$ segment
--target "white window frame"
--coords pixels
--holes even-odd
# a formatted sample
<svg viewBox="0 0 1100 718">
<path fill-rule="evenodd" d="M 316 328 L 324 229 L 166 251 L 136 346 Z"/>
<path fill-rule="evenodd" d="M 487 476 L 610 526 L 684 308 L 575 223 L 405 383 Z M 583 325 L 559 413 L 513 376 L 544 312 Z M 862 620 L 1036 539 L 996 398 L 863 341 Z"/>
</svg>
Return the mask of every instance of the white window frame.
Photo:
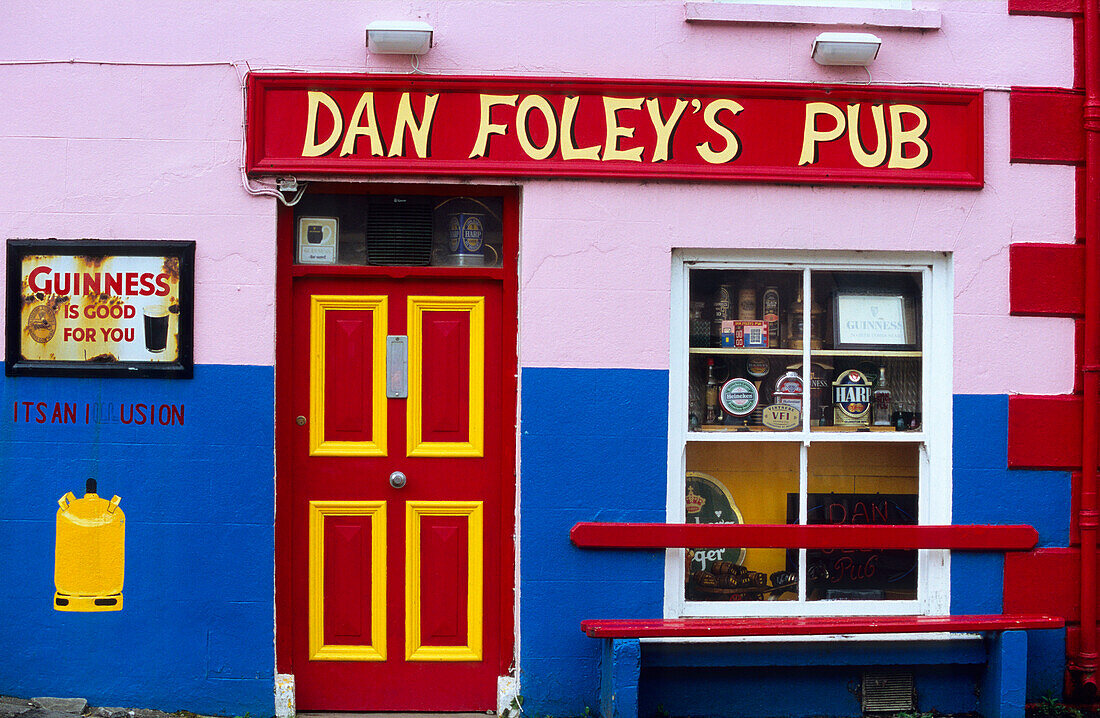
<svg viewBox="0 0 1100 718">
<path fill-rule="evenodd" d="M 799 444 L 799 488 L 802 522 L 806 516 L 807 454 L 811 443 L 839 442 L 904 443 L 919 446 L 918 511 L 920 525 L 951 524 L 952 466 L 953 264 L 949 253 L 884 252 L 695 250 L 674 249 L 672 256 L 668 469 L 666 519 L 670 523 L 685 523 L 686 446 L 689 441 L 745 442 L 774 441 Z M 809 271 L 919 272 L 922 276 L 922 427 L 919 431 L 891 433 L 811 432 L 807 412 L 799 432 L 694 432 L 688 431 L 689 313 L 689 277 L 691 269 L 803 271 L 804 294 L 809 297 Z M 921 550 L 918 555 L 917 600 L 717 601 L 686 601 L 684 591 L 684 549 L 671 549 L 666 552 L 664 591 L 664 617 L 710 616 L 947 615 L 950 610 L 950 558 L 948 550 Z M 799 586 L 805 586 L 806 551 L 800 551 Z M 810 365 L 809 341 L 803 348 L 803 366 Z M 804 401 L 808 401 L 808 381 Z"/>
</svg>

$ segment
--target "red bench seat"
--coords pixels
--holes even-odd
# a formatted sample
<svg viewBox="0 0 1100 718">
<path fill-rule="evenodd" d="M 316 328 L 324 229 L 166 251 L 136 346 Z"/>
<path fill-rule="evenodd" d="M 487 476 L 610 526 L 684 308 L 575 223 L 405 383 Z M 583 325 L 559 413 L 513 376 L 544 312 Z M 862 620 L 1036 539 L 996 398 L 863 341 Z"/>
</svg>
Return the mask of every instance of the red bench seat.
<svg viewBox="0 0 1100 718">
<path fill-rule="evenodd" d="M 589 619 L 581 622 L 581 630 L 591 638 L 722 637 L 803 635 L 828 635 L 948 632 L 956 633 L 1061 628 L 1066 624 L 1062 617 L 1035 615 L 976 615 L 930 616 L 907 616 L 782 617 L 647 619 Z"/>
<path fill-rule="evenodd" d="M 1024 698 L 1027 675 L 1027 630 L 1063 628 L 1065 619 L 1054 615 L 906 615 L 817 617 L 793 616 L 650 619 L 582 619 L 582 632 L 601 641 L 601 678 L 600 701 L 602 718 L 638 718 L 639 685 L 643 659 L 667 667 L 753 665 L 759 651 L 747 651 L 737 643 L 691 641 L 698 638 L 779 637 L 826 635 L 943 634 L 956 646 L 961 634 L 983 634 L 977 646 L 966 637 L 966 650 L 952 652 L 949 662 L 984 663 L 980 686 L 980 707 L 986 718 L 1024 718 Z M 967 552 L 1004 552 L 1033 550 L 1039 535 L 1032 526 L 938 525 L 776 525 L 613 523 L 583 522 L 573 526 L 569 538 L 580 549 L 656 550 L 725 547 L 803 549 L 945 550 Z M 929 642 L 918 639 L 894 642 L 900 648 L 919 648 Z M 866 642 L 855 642 L 859 660 L 873 661 L 872 652 L 860 646 Z M 644 639 L 684 639 L 667 644 L 649 641 L 642 647 Z M 942 653 L 933 654 L 937 665 L 946 658 Z M 888 657 L 892 666 L 898 658 L 892 651 Z"/>
</svg>

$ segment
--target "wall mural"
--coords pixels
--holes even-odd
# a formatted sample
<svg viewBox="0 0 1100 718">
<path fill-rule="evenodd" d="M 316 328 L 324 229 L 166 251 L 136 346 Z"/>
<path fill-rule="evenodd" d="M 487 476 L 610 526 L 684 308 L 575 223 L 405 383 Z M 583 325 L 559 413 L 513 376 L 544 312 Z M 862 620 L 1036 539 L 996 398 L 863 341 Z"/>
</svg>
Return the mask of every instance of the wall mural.
<svg viewBox="0 0 1100 718">
<path fill-rule="evenodd" d="M 124 559 L 125 555 L 125 516 L 119 505 L 121 498 L 115 494 L 109 501 L 98 496 L 96 479 L 87 479 L 85 496 L 77 500 L 72 492 L 67 492 L 59 501 L 56 523 L 55 564 L 54 578 L 56 590 L 53 601 L 55 610 L 73 612 L 93 612 L 120 611 L 123 606 Z"/>
</svg>

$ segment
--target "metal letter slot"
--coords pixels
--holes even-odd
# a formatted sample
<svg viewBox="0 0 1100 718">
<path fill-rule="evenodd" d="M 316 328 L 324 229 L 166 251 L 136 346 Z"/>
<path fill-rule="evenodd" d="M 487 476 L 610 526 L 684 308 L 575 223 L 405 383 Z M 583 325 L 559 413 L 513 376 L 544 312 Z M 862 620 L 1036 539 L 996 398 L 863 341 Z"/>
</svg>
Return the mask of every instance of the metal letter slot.
<svg viewBox="0 0 1100 718">
<path fill-rule="evenodd" d="M 386 351 L 386 394 L 387 398 L 394 398 L 403 399 L 408 397 L 408 337 L 404 335 L 387 335 Z"/>
</svg>

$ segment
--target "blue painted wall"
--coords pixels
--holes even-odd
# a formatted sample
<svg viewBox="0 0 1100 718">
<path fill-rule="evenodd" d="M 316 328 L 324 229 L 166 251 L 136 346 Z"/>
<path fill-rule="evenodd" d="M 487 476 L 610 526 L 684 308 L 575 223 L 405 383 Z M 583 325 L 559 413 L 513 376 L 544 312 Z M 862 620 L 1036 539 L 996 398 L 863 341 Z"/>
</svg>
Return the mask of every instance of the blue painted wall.
<svg viewBox="0 0 1100 718">
<path fill-rule="evenodd" d="M 578 521 L 664 522 L 667 460 L 668 378 L 667 371 L 538 369 L 523 368 L 521 379 L 520 597 L 521 687 L 528 715 L 582 715 L 586 706 L 597 710 L 598 642 L 585 637 L 578 628 L 581 619 L 599 617 L 660 617 L 663 603 L 663 556 L 652 552 L 580 551 L 569 542 L 568 531 Z"/>
<path fill-rule="evenodd" d="M 807 668 L 769 667 L 643 670 L 639 701 L 641 714 L 651 716 L 666 713 L 675 716 L 860 716 L 862 712 L 858 690 L 864 669 L 857 667 L 812 666 Z M 971 712 L 979 709 L 975 686 L 980 674 L 977 666 L 940 665 L 911 667 L 918 690 L 918 712 Z M 898 660 L 903 660 L 904 652 L 899 652 Z"/>
<path fill-rule="evenodd" d="M 578 631 L 583 618 L 661 617 L 663 557 L 651 552 L 580 551 L 568 543 L 568 529 L 577 521 L 663 521 L 666 491 L 668 372 L 651 370 L 523 368 L 521 380 L 521 606 L 521 690 L 527 715 L 579 715 L 598 705 L 598 643 Z M 1026 523 L 1037 527 L 1043 546 L 1068 545 L 1070 482 L 1068 473 L 1007 470 L 1007 396 L 962 395 L 954 397 L 954 522 L 959 523 Z M 790 669 L 785 672 L 713 673 L 702 683 L 699 676 L 673 670 L 647 672 L 643 680 L 642 708 L 653 712 L 659 704 L 674 714 L 719 715 L 719 705 L 736 706 L 739 715 L 858 715 L 858 703 L 848 688 L 859 672 L 840 668 L 829 674 Z M 957 555 L 952 560 L 952 610 L 956 613 L 996 613 L 1001 611 L 1002 560 L 999 555 Z M 924 667 L 916 670 L 922 710 L 967 711 L 977 708 L 973 685 L 977 673 Z M 1064 659 L 1064 631 L 1032 632 L 1029 643 L 1029 697 L 1060 692 Z M 705 684 L 722 702 L 699 697 Z M 730 695 L 746 696 L 747 702 L 729 700 Z"/>
<path fill-rule="evenodd" d="M 10 378 L 0 379 L 0 565 L 3 569 L 0 592 L 0 694 L 84 696 L 94 705 L 124 705 L 219 714 L 266 716 L 273 714 L 273 528 L 274 492 L 273 431 L 274 379 L 272 367 L 196 365 L 193 380 Z M 52 609 L 56 501 L 68 491 L 82 497 L 86 478 L 96 478 L 100 496 L 120 495 L 126 518 L 124 609 L 114 613 L 65 613 Z M 183 405 L 183 426 L 123 424 L 135 403 Z M 51 423 L 54 402 L 76 404 L 78 423 Z M 46 402 L 46 423 L 38 423 L 38 407 L 30 408 L 30 423 L 23 402 Z M 112 422 L 95 422 L 96 407 Z"/>
<path fill-rule="evenodd" d="M 1071 474 L 1064 471 L 1007 470 L 1007 441 L 1008 397 L 1004 395 L 954 395 L 953 493 L 953 523 L 1029 524 L 1037 529 L 1041 547 L 1064 547 L 1069 545 L 1069 525 L 1071 513 Z M 952 613 L 997 613 L 1002 610 L 1003 558 L 995 554 L 957 554 L 952 557 Z M 1065 630 L 1031 631 L 1028 642 L 1028 697 L 1033 700 L 1048 694 L 1061 695 L 1065 662 Z"/>
<path fill-rule="evenodd" d="M 9 378 L 0 382 L 0 556 L 7 580 L 1 582 L 0 692 L 21 695 L 81 695 L 95 704 L 118 704 L 261 716 L 272 714 L 273 497 L 272 368 L 203 365 L 190 381 Z M 663 521 L 665 504 L 668 380 L 666 371 L 526 368 L 522 375 L 521 495 L 521 687 L 528 715 L 578 715 L 597 704 L 597 642 L 584 637 L 577 626 L 582 618 L 661 616 L 663 558 L 650 552 L 579 551 L 568 542 L 568 530 L 577 520 Z M 1068 543 L 1069 477 L 1066 473 L 1006 470 L 1006 396 L 956 396 L 955 405 L 954 521 L 1033 524 L 1046 547 Z M 65 613 L 52 610 L 55 503 L 68 490 L 79 496 L 88 477 L 97 479 L 101 496 L 120 495 L 127 518 L 125 609 L 116 613 Z M 738 704 L 750 714 L 852 715 L 851 671 L 841 671 L 815 688 L 798 668 L 752 676 L 752 684 L 783 701 Z M 955 613 L 1000 611 L 1001 562 L 996 556 L 957 555 L 953 561 L 952 602 Z M 1030 642 L 1029 695 L 1060 690 L 1064 633 L 1034 632 Z M 920 669 L 921 695 L 941 710 L 972 710 L 971 675 Z M 709 712 L 683 692 L 683 680 L 698 686 L 698 677 L 665 670 L 647 675 L 642 707 Z M 133 403 L 183 405 L 184 425 L 166 426 L 94 420 L 97 406 L 101 415 L 130 417 Z M 745 693 L 744 675 L 716 673 L 707 678 L 715 691 Z M 51 423 L 54 402 L 76 404 L 78 423 Z M 22 402 L 46 402 L 44 423 L 37 410 Z"/>
</svg>

